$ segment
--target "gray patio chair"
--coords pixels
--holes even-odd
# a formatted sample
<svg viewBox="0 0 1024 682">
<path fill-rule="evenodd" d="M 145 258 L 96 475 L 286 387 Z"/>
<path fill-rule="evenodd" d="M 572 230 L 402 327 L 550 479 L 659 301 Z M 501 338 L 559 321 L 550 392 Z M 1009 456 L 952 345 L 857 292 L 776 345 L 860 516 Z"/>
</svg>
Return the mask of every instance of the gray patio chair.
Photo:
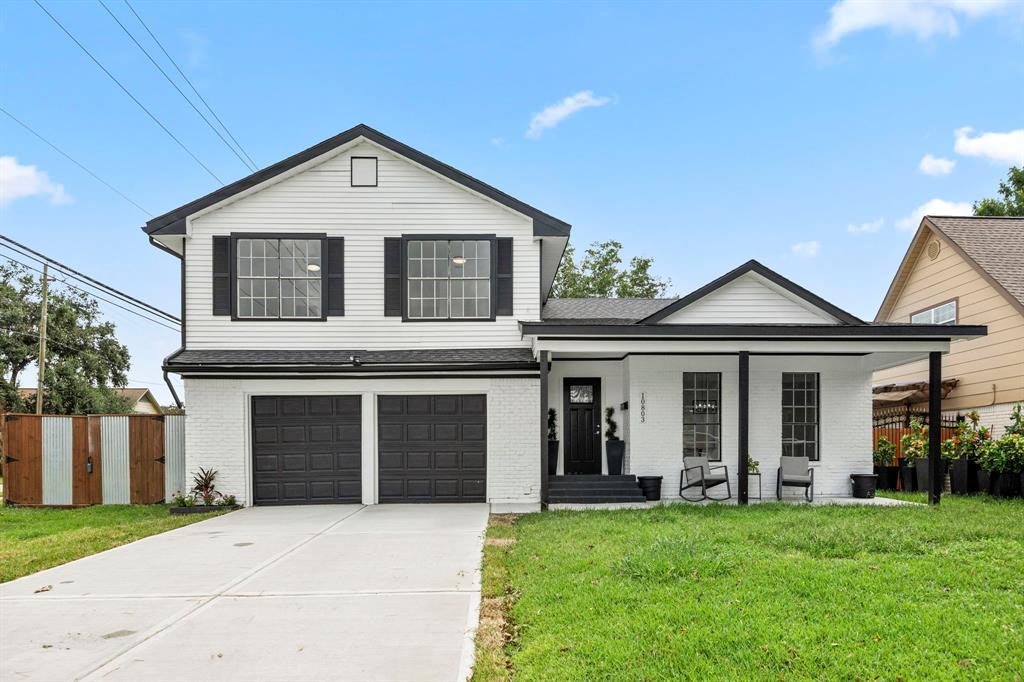
<svg viewBox="0 0 1024 682">
<path fill-rule="evenodd" d="M 727 467 L 723 465 L 711 465 L 707 457 L 684 457 L 684 466 L 681 475 L 679 494 L 682 499 L 692 502 L 697 502 L 709 500 L 721 501 L 731 499 L 731 485 L 729 481 Z M 725 497 L 715 497 L 708 495 L 708 490 L 722 484 L 726 485 L 727 493 Z M 698 486 L 701 490 L 701 497 L 697 498 L 686 497 L 684 491 Z M 720 469 L 723 473 L 717 473 Z"/>
<path fill-rule="evenodd" d="M 777 499 L 782 500 L 782 490 L 784 486 L 804 488 L 805 499 L 809 502 L 813 502 L 814 490 L 814 471 L 809 465 L 809 458 L 805 457 L 782 456 L 778 472 L 777 485 Z"/>
</svg>

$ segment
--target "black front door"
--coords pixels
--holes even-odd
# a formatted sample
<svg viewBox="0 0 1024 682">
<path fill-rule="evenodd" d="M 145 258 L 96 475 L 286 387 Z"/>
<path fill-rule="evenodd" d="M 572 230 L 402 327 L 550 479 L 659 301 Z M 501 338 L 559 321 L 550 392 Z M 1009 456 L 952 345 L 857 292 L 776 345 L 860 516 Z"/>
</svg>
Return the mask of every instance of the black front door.
<svg viewBox="0 0 1024 682">
<path fill-rule="evenodd" d="M 601 389 L 600 378 L 564 378 L 563 385 L 564 394 L 563 409 L 565 429 L 564 470 L 566 474 L 601 474 L 601 410 L 600 399 Z"/>
</svg>

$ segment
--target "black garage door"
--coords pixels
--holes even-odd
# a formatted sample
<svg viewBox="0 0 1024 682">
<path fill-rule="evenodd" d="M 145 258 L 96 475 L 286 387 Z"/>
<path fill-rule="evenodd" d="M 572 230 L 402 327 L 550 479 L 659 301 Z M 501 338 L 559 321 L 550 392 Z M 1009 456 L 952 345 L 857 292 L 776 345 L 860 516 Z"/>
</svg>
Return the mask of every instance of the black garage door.
<svg viewBox="0 0 1024 682">
<path fill-rule="evenodd" d="M 484 502 L 486 494 L 486 395 L 403 395 L 378 397 L 379 502 Z"/>
<path fill-rule="evenodd" d="M 361 501 L 361 398 L 357 396 L 261 396 L 252 398 L 254 503 L 259 505 L 282 504 L 357 503 Z"/>
</svg>

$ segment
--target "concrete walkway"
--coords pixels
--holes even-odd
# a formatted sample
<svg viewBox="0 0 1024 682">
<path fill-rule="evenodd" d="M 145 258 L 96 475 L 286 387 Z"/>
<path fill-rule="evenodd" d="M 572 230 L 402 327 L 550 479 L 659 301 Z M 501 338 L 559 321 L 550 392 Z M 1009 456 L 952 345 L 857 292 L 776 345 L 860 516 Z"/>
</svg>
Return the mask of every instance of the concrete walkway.
<svg viewBox="0 0 1024 682">
<path fill-rule="evenodd" d="M 0 680 L 125 680 L 134 682 L 300 680 L 462 680 L 470 671 L 479 603 L 482 540 L 488 513 L 487 505 L 326 506 L 250 508 L 139 541 L 0 585 Z"/>
</svg>

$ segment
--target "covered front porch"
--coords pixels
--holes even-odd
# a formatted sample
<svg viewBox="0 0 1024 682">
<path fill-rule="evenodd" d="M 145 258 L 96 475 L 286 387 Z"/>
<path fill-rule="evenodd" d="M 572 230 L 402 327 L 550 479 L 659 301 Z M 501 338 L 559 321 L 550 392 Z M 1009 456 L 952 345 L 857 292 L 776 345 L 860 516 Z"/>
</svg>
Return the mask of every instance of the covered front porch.
<svg viewBox="0 0 1024 682">
<path fill-rule="evenodd" d="M 819 335 L 781 336 L 785 330 L 762 328 L 748 339 L 709 330 L 689 330 L 683 335 L 624 333 L 622 327 L 591 337 L 565 327 L 543 325 L 544 329 L 530 329 L 541 368 L 541 421 L 546 435 L 550 408 L 554 408 L 557 446 L 542 441 L 542 500 L 550 506 L 597 503 L 644 504 L 635 476 L 662 476 L 661 502 L 698 498 L 702 490 L 682 490 L 684 458 L 703 457 L 729 480 L 710 494 L 739 504 L 776 498 L 778 473 L 784 457 L 806 457 L 813 472 L 813 495 L 819 501 L 842 500 L 851 496 L 850 474 L 871 474 L 872 372 L 920 358 L 931 358 L 931 386 L 941 386 L 941 353 L 948 352 L 950 337 L 921 338 L 919 330 L 909 330 L 910 338 L 893 338 L 891 332 L 879 332 L 871 337 L 837 338 L 833 327 L 816 329 Z M 621 471 L 616 470 L 615 452 L 609 453 L 607 414 L 609 407 L 624 449 Z M 806 489 L 783 486 L 782 499 L 805 500 Z M 549 471 L 548 452 L 557 447 L 555 469 Z M 941 395 L 936 391 L 930 403 L 938 414 Z M 940 446 L 936 431 L 932 451 L 937 461 Z"/>
</svg>

